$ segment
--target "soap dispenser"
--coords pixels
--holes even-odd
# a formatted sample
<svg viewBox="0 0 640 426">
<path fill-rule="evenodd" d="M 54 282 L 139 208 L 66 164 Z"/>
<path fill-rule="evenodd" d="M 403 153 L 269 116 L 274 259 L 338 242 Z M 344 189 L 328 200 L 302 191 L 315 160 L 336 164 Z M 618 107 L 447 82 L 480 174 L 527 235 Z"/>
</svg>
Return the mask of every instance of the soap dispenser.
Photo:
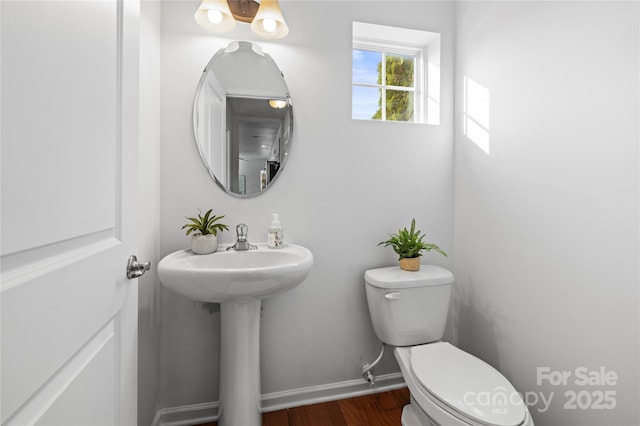
<svg viewBox="0 0 640 426">
<path fill-rule="evenodd" d="M 268 248 L 279 248 L 283 246 L 284 242 L 283 229 L 280 223 L 279 214 L 273 212 L 272 217 L 272 222 L 269 228 L 268 233 Z"/>
</svg>

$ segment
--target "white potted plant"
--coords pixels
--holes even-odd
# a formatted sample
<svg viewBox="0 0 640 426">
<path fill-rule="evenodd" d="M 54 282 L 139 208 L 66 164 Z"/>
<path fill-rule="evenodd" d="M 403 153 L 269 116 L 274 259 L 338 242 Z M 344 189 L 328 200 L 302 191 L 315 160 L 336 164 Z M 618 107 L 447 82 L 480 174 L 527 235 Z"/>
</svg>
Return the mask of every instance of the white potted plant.
<svg viewBox="0 0 640 426">
<path fill-rule="evenodd" d="M 390 234 L 390 239 L 379 243 L 378 245 L 391 246 L 399 257 L 400 265 L 401 269 L 409 271 L 418 271 L 420 268 L 420 256 L 422 256 L 422 251 L 429 251 L 434 250 L 447 257 L 447 254 L 435 244 L 427 243 L 422 240 L 427 236 L 415 228 L 415 219 L 412 219 L 410 231 L 406 228 L 400 229 L 397 234 Z"/>
<path fill-rule="evenodd" d="M 212 208 L 202 215 L 200 210 L 197 218 L 186 217 L 190 222 L 184 225 L 181 229 L 187 229 L 186 233 L 187 237 L 193 233 L 191 241 L 191 250 L 196 254 L 207 254 L 215 252 L 218 246 L 217 233 L 228 229 L 227 225 L 220 223 L 215 223 L 225 217 L 212 214 Z"/>
</svg>

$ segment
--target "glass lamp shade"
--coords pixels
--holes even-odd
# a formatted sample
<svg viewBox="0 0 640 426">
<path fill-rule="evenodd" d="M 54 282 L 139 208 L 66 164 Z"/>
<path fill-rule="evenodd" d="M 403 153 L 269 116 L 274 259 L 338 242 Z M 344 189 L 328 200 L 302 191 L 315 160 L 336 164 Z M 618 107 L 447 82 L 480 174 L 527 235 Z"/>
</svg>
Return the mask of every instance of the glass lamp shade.
<svg viewBox="0 0 640 426">
<path fill-rule="evenodd" d="M 202 0 L 202 1 L 194 16 L 195 21 L 203 28 L 209 31 L 216 32 L 225 32 L 233 30 L 236 26 L 236 22 L 232 15 L 226 0 Z"/>
<path fill-rule="evenodd" d="M 279 39 L 283 38 L 288 34 L 289 30 L 281 11 L 278 0 L 262 0 L 257 13 L 251 24 L 251 29 L 257 34 L 264 38 L 271 39 Z"/>
<path fill-rule="evenodd" d="M 280 109 L 284 108 L 288 105 L 288 101 L 287 100 L 279 99 L 271 99 L 267 101 L 271 107 L 275 109 Z"/>
</svg>

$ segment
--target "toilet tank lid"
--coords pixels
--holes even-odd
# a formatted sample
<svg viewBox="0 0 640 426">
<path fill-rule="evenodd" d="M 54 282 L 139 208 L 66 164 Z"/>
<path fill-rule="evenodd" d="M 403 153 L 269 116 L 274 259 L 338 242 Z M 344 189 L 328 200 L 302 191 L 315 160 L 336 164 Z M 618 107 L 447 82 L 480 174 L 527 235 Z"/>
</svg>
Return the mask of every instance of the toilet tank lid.
<svg viewBox="0 0 640 426">
<path fill-rule="evenodd" d="M 365 272 L 365 281 L 370 285 L 381 288 L 388 289 L 406 288 L 450 284 L 454 282 L 453 274 L 448 270 L 438 266 L 432 265 L 421 265 L 420 271 L 411 272 L 402 270 L 399 266 L 372 269 Z"/>
</svg>

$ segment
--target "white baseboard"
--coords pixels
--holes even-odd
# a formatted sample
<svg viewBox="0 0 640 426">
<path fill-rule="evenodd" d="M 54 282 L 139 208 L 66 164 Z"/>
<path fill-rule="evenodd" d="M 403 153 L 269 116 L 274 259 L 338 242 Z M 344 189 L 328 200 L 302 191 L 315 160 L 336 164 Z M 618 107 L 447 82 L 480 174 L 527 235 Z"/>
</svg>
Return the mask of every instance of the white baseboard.
<svg viewBox="0 0 640 426">
<path fill-rule="evenodd" d="M 388 391 L 406 387 L 402 374 L 400 372 L 384 375 L 376 376 L 376 386 L 373 387 L 361 379 L 295 389 L 286 391 L 262 394 L 262 412 L 269 412 L 301 406 L 336 400 Z M 219 401 L 214 402 L 159 409 L 155 416 L 151 426 L 183 426 L 218 421 Z"/>
<path fill-rule="evenodd" d="M 182 426 L 206 423 L 216 421 L 219 414 L 219 401 L 197 404 L 166 408 L 159 409 L 153 419 L 152 426 Z"/>
<path fill-rule="evenodd" d="M 362 379 L 353 380 L 316 386 L 295 389 L 286 391 L 270 393 L 262 395 L 262 412 L 267 412 L 330 401 L 377 393 L 405 387 L 407 387 L 400 372 L 391 374 L 375 376 L 376 385 L 373 387 Z"/>
</svg>

